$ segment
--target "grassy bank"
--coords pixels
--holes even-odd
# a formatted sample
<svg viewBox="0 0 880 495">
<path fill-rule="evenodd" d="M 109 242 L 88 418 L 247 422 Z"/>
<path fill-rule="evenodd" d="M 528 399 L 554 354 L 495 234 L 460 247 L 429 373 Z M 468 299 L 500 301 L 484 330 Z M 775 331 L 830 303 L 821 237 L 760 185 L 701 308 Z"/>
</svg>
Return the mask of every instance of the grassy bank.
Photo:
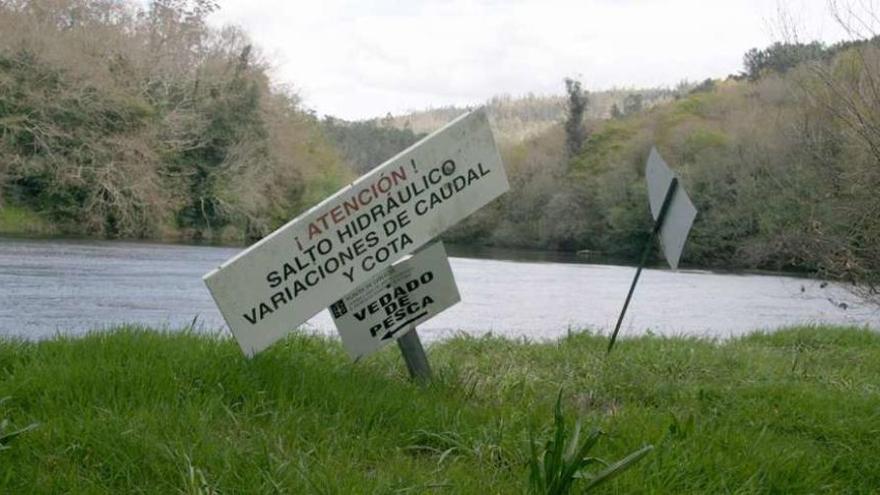
<svg viewBox="0 0 880 495">
<path fill-rule="evenodd" d="M 577 417 L 608 432 L 594 453 L 611 461 L 649 442 L 657 448 L 631 470 L 603 488 L 605 493 L 869 493 L 880 487 L 876 454 L 880 448 L 880 335 L 863 330 L 836 328 L 797 328 L 769 335 L 757 334 L 724 343 L 650 337 L 622 341 L 609 359 L 604 354 L 606 339 L 581 333 L 552 344 L 524 344 L 493 338 L 457 338 L 428 349 L 438 380 L 425 390 L 408 382 L 399 354 L 391 348 L 360 364 L 350 364 L 337 342 L 296 335 L 249 362 L 231 340 L 187 334 L 169 334 L 129 329 L 77 339 L 59 339 L 37 343 L 0 342 L 0 419 L 8 419 L 7 432 L 38 422 L 39 426 L 8 442 L 0 453 L 0 493 L 124 492 L 199 493 L 522 493 L 527 485 L 528 437 L 532 428 L 539 437 L 548 434 L 557 391 L 562 387 L 567 417 Z"/>
<path fill-rule="evenodd" d="M 59 228 L 35 212 L 21 207 L 9 205 L 2 205 L 0 208 L 0 234 L 41 236 L 58 234 Z"/>
</svg>

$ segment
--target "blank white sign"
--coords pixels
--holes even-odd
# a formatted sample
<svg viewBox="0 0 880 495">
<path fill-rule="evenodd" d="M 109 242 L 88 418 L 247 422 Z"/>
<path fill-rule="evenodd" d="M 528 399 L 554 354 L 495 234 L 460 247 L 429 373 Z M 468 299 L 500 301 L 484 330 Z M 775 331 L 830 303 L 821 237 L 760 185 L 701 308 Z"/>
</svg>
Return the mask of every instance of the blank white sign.
<svg viewBox="0 0 880 495">
<path fill-rule="evenodd" d="M 696 217 L 697 211 L 684 189 L 683 183 L 679 180 L 675 193 L 667 211 L 660 233 L 661 243 L 664 254 L 671 268 L 677 269 L 682 252 L 690 230 Z M 646 166 L 646 176 L 648 188 L 650 207 L 653 217 L 656 221 L 672 179 L 676 176 L 660 155 L 656 148 L 652 148 Z"/>
</svg>

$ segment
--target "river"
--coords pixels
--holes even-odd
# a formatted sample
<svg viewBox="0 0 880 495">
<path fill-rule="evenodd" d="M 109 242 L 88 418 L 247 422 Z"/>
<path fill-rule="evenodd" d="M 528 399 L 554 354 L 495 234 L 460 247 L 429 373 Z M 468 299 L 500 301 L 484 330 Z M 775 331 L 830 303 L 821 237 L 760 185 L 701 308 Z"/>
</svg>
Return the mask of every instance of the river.
<svg viewBox="0 0 880 495">
<path fill-rule="evenodd" d="M 197 317 L 198 329 L 216 331 L 225 325 L 200 277 L 242 249 L 237 248 L 103 241 L 43 240 L 0 238 L 0 336 L 33 339 L 47 338 L 57 333 L 79 334 L 92 329 L 105 329 L 121 323 L 136 323 L 170 329 L 184 328 Z M 607 333 L 614 324 L 635 269 L 628 267 L 572 262 L 575 258 L 545 254 L 528 260 L 521 253 L 485 250 L 480 255 L 501 255 L 511 260 L 459 257 L 460 250 L 451 249 L 451 264 L 463 301 L 419 328 L 424 340 L 431 341 L 461 332 L 476 335 L 491 333 L 514 338 L 553 339 L 584 327 Z M 676 271 L 645 269 L 623 326 L 622 335 L 642 334 L 687 335 L 725 338 L 758 329 L 772 329 L 801 323 L 825 323 L 865 326 L 880 330 L 880 308 L 864 302 L 837 284 L 785 276 L 725 274 L 691 270 Z M 335 330 L 326 310 L 308 321 L 307 330 L 330 334 Z"/>
</svg>

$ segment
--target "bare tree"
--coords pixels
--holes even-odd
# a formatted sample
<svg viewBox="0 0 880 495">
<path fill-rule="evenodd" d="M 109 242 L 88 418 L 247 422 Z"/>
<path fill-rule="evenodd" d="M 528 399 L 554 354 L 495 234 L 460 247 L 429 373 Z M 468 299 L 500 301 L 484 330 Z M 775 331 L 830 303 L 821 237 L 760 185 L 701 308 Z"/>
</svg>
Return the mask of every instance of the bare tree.
<svg viewBox="0 0 880 495">
<path fill-rule="evenodd" d="M 830 0 L 828 6 L 830 13 L 850 39 L 825 50 L 825 55 L 803 64 L 801 73 L 795 80 L 806 105 L 801 135 L 804 148 L 827 175 L 829 183 L 845 182 L 849 187 L 833 189 L 833 195 L 825 198 L 826 208 L 832 208 L 845 229 L 832 229 L 827 225 L 815 222 L 810 233 L 812 255 L 820 257 L 820 271 L 835 278 L 853 281 L 859 291 L 880 301 L 880 196 L 876 193 L 880 188 L 880 46 L 877 31 L 880 21 L 875 3 L 869 0 L 853 2 Z M 781 30 L 797 39 L 797 28 L 788 24 Z M 790 22 L 790 17 L 781 16 L 781 23 Z M 833 139 L 821 137 L 829 134 Z"/>
</svg>

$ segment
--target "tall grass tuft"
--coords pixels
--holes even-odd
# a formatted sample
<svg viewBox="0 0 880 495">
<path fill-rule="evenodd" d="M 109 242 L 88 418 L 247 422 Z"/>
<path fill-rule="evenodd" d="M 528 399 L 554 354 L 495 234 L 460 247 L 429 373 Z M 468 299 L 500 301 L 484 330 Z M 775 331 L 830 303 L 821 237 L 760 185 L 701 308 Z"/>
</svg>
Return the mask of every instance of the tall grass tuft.
<svg viewBox="0 0 880 495">
<path fill-rule="evenodd" d="M 23 428 L 17 429 L 12 429 L 10 426 L 10 421 L 5 418 L 0 421 L 0 451 L 9 450 L 9 445 L 13 440 L 22 434 L 38 427 L 38 424 L 33 423 Z M 0 398 L 0 406 L 9 399 L 9 397 Z"/>
<path fill-rule="evenodd" d="M 570 493 L 575 481 L 581 479 L 587 483 L 583 491 L 588 491 L 611 479 L 630 467 L 653 449 L 651 444 L 631 453 L 620 460 L 610 464 L 596 457 L 588 456 L 589 452 L 597 443 L 602 434 L 601 430 L 594 427 L 581 444 L 581 421 L 577 420 L 573 430 L 566 441 L 567 431 L 565 418 L 562 409 L 562 391 L 560 390 L 555 406 L 554 417 L 554 434 L 546 443 L 542 453 L 532 435 L 530 439 L 531 454 L 529 465 L 529 488 L 531 493 L 537 495 L 564 495 Z M 604 467 L 597 473 L 589 472 L 587 468 L 597 464 Z"/>
</svg>

